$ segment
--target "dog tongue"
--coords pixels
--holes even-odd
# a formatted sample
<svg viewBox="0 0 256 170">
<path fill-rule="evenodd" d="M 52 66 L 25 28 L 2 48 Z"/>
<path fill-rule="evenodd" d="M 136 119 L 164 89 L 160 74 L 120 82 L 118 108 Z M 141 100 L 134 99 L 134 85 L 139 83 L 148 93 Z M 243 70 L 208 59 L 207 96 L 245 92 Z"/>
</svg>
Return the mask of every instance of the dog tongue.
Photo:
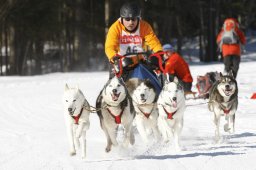
<svg viewBox="0 0 256 170">
<path fill-rule="evenodd" d="M 177 106 L 177 102 L 175 100 L 173 103 L 172 101 L 172 105 L 175 109 Z"/>
<path fill-rule="evenodd" d="M 118 98 L 117 96 L 113 95 L 112 98 L 112 100 L 116 101 Z"/>
<path fill-rule="evenodd" d="M 112 94 L 112 99 L 113 101 L 117 101 L 119 97 L 119 95 Z"/>
</svg>

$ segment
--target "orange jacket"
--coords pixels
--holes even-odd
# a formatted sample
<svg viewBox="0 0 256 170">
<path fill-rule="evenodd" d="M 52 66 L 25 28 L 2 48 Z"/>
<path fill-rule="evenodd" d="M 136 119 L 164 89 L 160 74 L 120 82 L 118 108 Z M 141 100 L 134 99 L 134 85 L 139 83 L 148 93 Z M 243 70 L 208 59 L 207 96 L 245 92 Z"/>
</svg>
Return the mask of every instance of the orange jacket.
<svg viewBox="0 0 256 170">
<path fill-rule="evenodd" d="M 165 73 L 167 73 L 175 75 L 184 82 L 191 83 L 189 82 L 193 82 L 193 79 L 190 72 L 188 64 L 186 62 L 178 53 L 174 52 L 170 54 L 165 64 Z"/>
<path fill-rule="evenodd" d="M 229 56 L 231 55 L 235 55 L 240 56 L 241 54 L 241 49 L 240 44 L 222 44 L 222 53 L 223 57 Z M 243 32 L 238 28 L 235 29 L 235 30 L 239 38 L 241 44 L 245 44 L 246 42 L 245 36 Z M 217 43 L 218 45 L 221 41 L 222 36 L 224 29 L 223 31 L 223 27 L 220 32 L 217 36 Z M 238 24 L 236 20 L 232 19 L 237 23 Z"/>
<path fill-rule="evenodd" d="M 106 39 L 105 44 L 105 52 L 109 60 L 117 54 L 120 50 L 120 44 L 122 31 L 124 31 L 129 34 L 130 33 L 126 31 L 125 28 L 121 22 L 121 21 L 120 17 L 116 22 L 112 24 L 112 25 L 109 29 Z M 143 46 L 144 48 L 146 44 L 147 45 L 151 48 L 149 49 L 152 50 L 155 52 L 163 50 L 160 42 L 156 35 L 154 33 L 152 28 L 146 21 L 142 20 L 140 20 L 139 23 L 140 24 L 138 28 L 140 29 L 139 32 L 141 38 L 142 40 Z"/>
</svg>

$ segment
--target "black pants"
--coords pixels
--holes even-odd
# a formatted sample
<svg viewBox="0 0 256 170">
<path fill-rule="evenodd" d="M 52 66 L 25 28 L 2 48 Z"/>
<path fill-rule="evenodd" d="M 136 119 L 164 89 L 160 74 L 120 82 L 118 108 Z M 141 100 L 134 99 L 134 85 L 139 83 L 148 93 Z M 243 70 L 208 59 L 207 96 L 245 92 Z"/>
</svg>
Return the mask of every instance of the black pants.
<svg viewBox="0 0 256 170">
<path fill-rule="evenodd" d="M 167 80 L 171 82 L 173 81 L 175 76 L 177 77 L 179 81 L 183 88 L 184 92 L 191 92 L 192 84 L 192 82 L 185 82 L 183 81 L 175 75 L 171 74 L 168 74 L 169 79 Z M 163 79 L 166 80 L 167 79 L 167 75 L 165 75 Z"/>
<path fill-rule="evenodd" d="M 231 56 L 227 56 L 223 58 L 223 60 L 225 68 L 224 68 L 227 73 L 231 70 L 232 70 L 234 77 L 235 79 L 237 76 L 238 71 L 240 62 L 240 56 L 234 55 L 229 55 Z"/>
<path fill-rule="evenodd" d="M 184 90 L 184 92 L 191 92 L 192 84 L 192 82 L 182 82 Z"/>
</svg>

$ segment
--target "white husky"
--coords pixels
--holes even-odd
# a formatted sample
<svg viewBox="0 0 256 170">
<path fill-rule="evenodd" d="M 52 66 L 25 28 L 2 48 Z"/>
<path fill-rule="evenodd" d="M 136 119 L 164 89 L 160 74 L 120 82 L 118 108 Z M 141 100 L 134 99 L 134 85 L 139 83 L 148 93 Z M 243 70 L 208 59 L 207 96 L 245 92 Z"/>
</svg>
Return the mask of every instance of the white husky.
<svg viewBox="0 0 256 170">
<path fill-rule="evenodd" d="M 178 84 L 178 79 L 175 77 L 173 82 L 168 82 L 166 81 L 158 99 L 158 107 L 159 113 L 158 122 L 158 126 L 161 133 L 164 141 L 167 142 L 169 141 L 171 137 L 174 137 L 174 143 L 176 151 L 180 151 L 180 143 L 179 145 L 180 136 L 183 126 L 183 117 L 185 109 L 185 99 L 183 90 L 181 85 Z"/>
<path fill-rule="evenodd" d="M 136 115 L 135 120 L 137 129 L 142 139 L 145 143 L 149 143 L 149 135 L 152 131 L 156 140 L 160 139 L 160 134 L 157 125 L 158 112 L 157 107 L 157 96 L 156 91 L 154 87 L 148 79 L 144 80 L 140 80 L 137 78 L 133 78 L 127 81 L 129 82 L 125 83 L 127 84 L 128 90 L 133 100 L 133 104 L 135 109 Z"/>
<path fill-rule="evenodd" d="M 64 108 L 64 112 L 65 120 L 67 128 L 67 132 L 69 144 L 70 156 L 75 155 L 78 148 L 81 147 L 81 155 L 83 159 L 86 157 L 86 130 L 88 130 L 90 125 L 89 118 L 89 111 L 90 107 L 88 103 L 80 89 L 78 87 L 74 88 L 69 88 L 67 84 L 66 84 L 63 98 Z"/>
<path fill-rule="evenodd" d="M 222 76 L 224 75 L 220 74 L 220 78 L 212 87 L 210 91 L 209 98 L 209 104 L 208 106 L 210 111 L 214 112 L 214 122 L 216 127 L 215 132 L 215 138 L 216 142 L 218 142 L 220 138 L 219 125 L 220 127 L 220 117 L 224 115 L 227 122 L 224 126 L 224 131 L 232 133 L 234 132 L 235 116 L 236 111 L 238 106 L 238 90 L 237 83 L 231 71 L 228 75 Z"/>
<path fill-rule="evenodd" d="M 119 127 L 122 127 L 123 134 L 123 141 L 121 141 L 124 147 L 128 147 L 128 144 L 134 144 L 134 136 L 132 132 L 132 123 L 135 115 L 134 110 L 131 99 L 129 96 L 125 86 L 123 82 L 116 77 L 114 77 L 107 82 L 96 102 L 96 107 L 101 109 L 97 111 L 97 113 L 100 119 L 101 126 L 107 138 L 107 146 L 105 150 L 108 153 L 111 149 L 112 145 L 116 146 L 118 143 L 117 139 L 119 131 Z"/>
</svg>

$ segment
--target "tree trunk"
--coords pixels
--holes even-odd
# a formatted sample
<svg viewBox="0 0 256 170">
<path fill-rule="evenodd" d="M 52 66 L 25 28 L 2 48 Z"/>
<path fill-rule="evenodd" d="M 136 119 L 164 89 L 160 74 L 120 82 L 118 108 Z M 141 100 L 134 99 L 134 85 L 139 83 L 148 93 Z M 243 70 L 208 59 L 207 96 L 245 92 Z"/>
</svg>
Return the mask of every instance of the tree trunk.
<svg viewBox="0 0 256 170">
<path fill-rule="evenodd" d="M 106 36 L 108 31 L 109 25 L 109 18 L 110 8 L 110 4 L 109 0 L 105 0 L 105 38 Z"/>
<path fill-rule="evenodd" d="M 40 39 L 36 39 L 35 42 L 35 51 L 36 55 L 35 62 L 35 74 L 40 74 L 38 75 L 42 74 L 42 67 L 43 51 L 43 41 Z"/>
</svg>

